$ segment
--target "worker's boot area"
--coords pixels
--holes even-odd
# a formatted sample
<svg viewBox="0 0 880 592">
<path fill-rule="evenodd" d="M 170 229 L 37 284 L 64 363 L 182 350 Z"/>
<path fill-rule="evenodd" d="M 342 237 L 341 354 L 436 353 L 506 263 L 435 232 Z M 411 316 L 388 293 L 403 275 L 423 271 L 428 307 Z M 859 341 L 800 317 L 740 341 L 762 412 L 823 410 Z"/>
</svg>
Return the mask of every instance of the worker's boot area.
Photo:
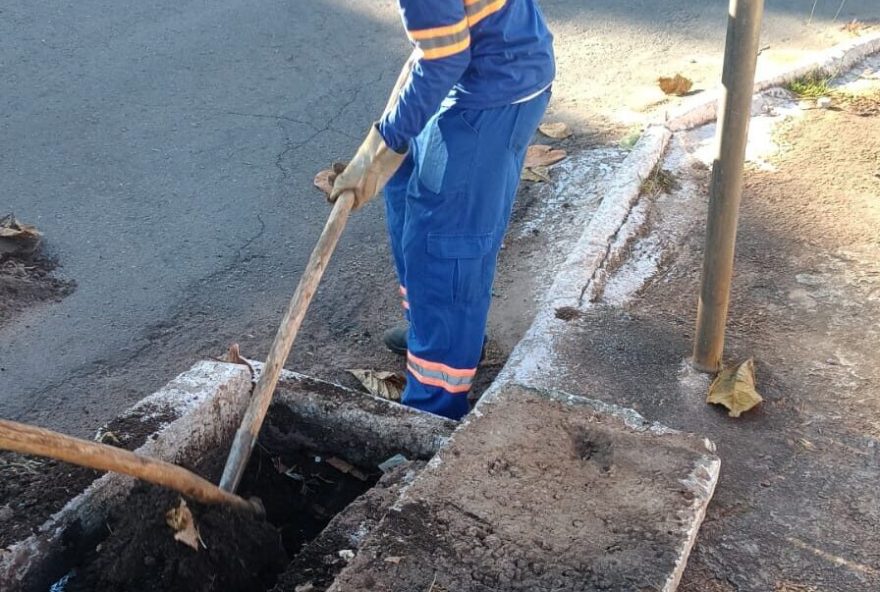
<svg viewBox="0 0 880 592">
<path fill-rule="evenodd" d="M 47 461 L 29 461 L 21 466 L 32 476 L 13 493 L 0 488 L 0 505 L 14 510 L 3 518 L 0 588 L 6 591 L 198 591 L 453 590 L 615 590 L 662 589 L 679 577 L 717 477 L 718 462 L 707 441 L 649 424 L 636 414 L 573 397 L 506 386 L 488 398 L 449 440 L 456 423 L 340 387 L 292 374 L 283 377 L 238 494 L 261 498 L 266 518 L 220 506 L 204 506 L 159 487 Z M 246 366 L 203 362 L 113 422 L 97 435 L 102 441 L 181 464 L 216 483 L 237 422 L 251 392 L 251 374 Z M 4 471 L 18 462 L 7 457 Z"/>
</svg>

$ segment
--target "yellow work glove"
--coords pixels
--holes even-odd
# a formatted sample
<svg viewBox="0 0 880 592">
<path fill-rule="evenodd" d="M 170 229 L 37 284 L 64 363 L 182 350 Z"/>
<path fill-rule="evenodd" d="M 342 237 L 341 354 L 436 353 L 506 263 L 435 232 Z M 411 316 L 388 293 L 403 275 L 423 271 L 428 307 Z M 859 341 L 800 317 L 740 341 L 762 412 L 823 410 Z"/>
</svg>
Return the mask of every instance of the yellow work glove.
<svg viewBox="0 0 880 592">
<path fill-rule="evenodd" d="M 375 125 L 373 125 L 364 141 L 350 162 L 340 174 L 336 175 L 331 192 L 328 196 L 328 200 L 333 204 L 344 191 L 352 190 L 355 195 L 354 209 L 360 208 L 380 192 L 391 177 L 401 165 L 406 155 L 398 153 L 388 147 Z"/>
</svg>

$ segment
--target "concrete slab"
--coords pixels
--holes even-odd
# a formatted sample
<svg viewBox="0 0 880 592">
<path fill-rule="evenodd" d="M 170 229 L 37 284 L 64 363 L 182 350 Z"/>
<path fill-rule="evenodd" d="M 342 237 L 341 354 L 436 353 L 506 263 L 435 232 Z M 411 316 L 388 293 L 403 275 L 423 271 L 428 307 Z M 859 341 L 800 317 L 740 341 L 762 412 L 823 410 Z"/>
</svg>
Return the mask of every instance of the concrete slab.
<svg viewBox="0 0 880 592">
<path fill-rule="evenodd" d="M 576 397 L 507 385 L 496 398 L 480 407 L 480 415 L 466 423 L 407 491 L 331 587 L 330 591 L 488 591 L 673 591 L 676 587 L 719 474 L 720 463 L 709 441 L 652 424 L 634 412 Z"/>
</svg>

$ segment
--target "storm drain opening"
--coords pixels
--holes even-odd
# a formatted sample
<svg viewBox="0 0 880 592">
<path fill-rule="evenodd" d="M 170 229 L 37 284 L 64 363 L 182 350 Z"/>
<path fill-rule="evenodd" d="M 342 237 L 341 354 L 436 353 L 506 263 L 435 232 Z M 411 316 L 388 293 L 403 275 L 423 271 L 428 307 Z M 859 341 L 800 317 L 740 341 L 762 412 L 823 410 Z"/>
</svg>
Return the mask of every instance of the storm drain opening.
<svg viewBox="0 0 880 592">
<path fill-rule="evenodd" d="M 55 592 L 144 592 L 158 590 L 189 592 L 272 590 L 283 572 L 287 580 L 319 590 L 330 582 L 357 550 L 358 536 L 363 536 L 378 519 L 373 504 L 362 502 L 348 509 L 355 500 L 368 495 L 384 474 L 375 466 L 357 466 L 338 456 L 332 448 L 272 450 L 260 445 L 252 457 L 239 490 L 244 497 L 259 497 L 266 511 L 265 519 L 226 508 L 181 501 L 180 495 L 148 484 L 138 485 L 121 505 L 113 511 L 106 525 L 107 535 L 100 543 L 82 553 L 72 571 L 50 588 Z M 225 457 L 214 453 L 195 469 L 213 479 L 219 478 Z M 397 456 L 408 472 L 391 469 L 381 488 L 388 489 L 407 476 L 415 476 L 414 463 Z M 309 548 L 328 525 L 344 511 L 346 515 L 336 522 L 354 526 L 353 530 L 336 526 L 316 547 Z M 330 549 L 324 540 L 332 535 L 335 540 Z"/>
<path fill-rule="evenodd" d="M 0 588 L 12 591 L 93 592 L 162 590 L 170 592 L 326 590 L 409 483 L 446 441 L 457 424 L 351 390 L 291 373 L 283 377 L 238 492 L 242 497 L 259 497 L 266 511 L 265 517 L 225 507 L 202 505 L 163 488 L 116 475 L 105 475 L 81 491 L 73 491 L 63 509 L 28 537 L 0 551 Z M 145 439 L 158 452 L 169 438 L 191 440 L 174 444 L 174 461 L 214 482 L 219 481 L 237 421 L 249 395 L 245 392 L 203 405 L 209 416 L 197 420 L 225 427 L 216 434 L 191 429 L 196 423 L 182 416 Z M 114 436 L 124 441 L 128 431 L 120 429 Z"/>
</svg>

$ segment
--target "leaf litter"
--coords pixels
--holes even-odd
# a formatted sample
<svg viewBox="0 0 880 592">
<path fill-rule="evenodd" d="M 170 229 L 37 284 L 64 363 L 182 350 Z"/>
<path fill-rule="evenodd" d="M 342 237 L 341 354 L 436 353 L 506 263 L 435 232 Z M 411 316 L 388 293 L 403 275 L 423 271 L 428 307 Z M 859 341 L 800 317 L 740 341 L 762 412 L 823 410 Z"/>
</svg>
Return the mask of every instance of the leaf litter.
<svg viewBox="0 0 880 592">
<path fill-rule="evenodd" d="M 658 85 L 663 92 L 668 95 L 682 96 L 687 94 L 693 88 L 693 81 L 679 74 L 677 74 L 673 77 L 660 77 L 658 80 Z"/>
<path fill-rule="evenodd" d="M 378 371 L 366 369 L 349 369 L 348 372 L 355 376 L 369 393 L 375 396 L 393 401 L 399 402 L 406 383 L 405 377 L 400 373 L 385 371 Z"/>
<path fill-rule="evenodd" d="M 550 123 L 544 123 L 539 126 L 539 132 L 548 137 L 555 139 L 565 139 L 573 135 L 571 130 L 564 122 L 554 122 Z"/>
<path fill-rule="evenodd" d="M 10 255 L 24 256 L 31 255 L 39 248 L 42 237 L 42 234 L 35 226 L 21 222 L 11 213 L 0 218 L 0 255 Z"/>
<path fill-rule="evenodd" d="M 730 417 L 738 417 L 743 413 L 753 408 L 762 402 L 763 398 L 757 391 L 755 387 L 755 371 L 754 360 L 750 358 L 742 363 L 722 370 L 710 386 L 706 403 L 722 405 L 728 409 Z"/>
<path fill-rule="evenodd" d="M 550 182 L 549 168 L 567 157 L 567 152 L 562 149 L 554 148 L 548 145 L 540 144 L 530 145 L 527 151 L 521 176 L 521 180 L 536 182 Z"/>
<path fill-rule="evenodd" d="M 200 545 L 207 548 L 199 533 L 193 516 L 184 499 L 180 498 L 178 506 L 169 510 L 166 514 L 166 522 L 175 532 L 174 539 L 198 551 Z"/>
</svg>

